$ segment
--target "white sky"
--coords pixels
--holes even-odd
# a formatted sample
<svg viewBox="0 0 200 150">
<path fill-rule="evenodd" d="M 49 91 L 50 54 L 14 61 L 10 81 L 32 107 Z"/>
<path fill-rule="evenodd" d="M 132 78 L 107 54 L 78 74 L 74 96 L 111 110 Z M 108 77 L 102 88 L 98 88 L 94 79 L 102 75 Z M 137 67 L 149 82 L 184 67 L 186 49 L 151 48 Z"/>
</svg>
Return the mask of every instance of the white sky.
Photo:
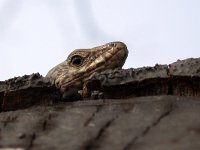
<svg viewBox="0 0 200 150">
<path fill-rule="evenodd" d="M 124 68 L 148 66 L 152 66 L 157 63 L 162 64 L 167 64 L 175 61 L 178 59 L 183 59 L 191 57 L 200 57 L 200 0 L 107 0 L 18 0 L 0 0 L 0 80 L 5 80 L 12 77 L 39 72 L 44 75 L 54 66 L 65 60 L 70 52 L 77 48 L 89 48 L 113 41 L 122 41 L 127 44 L 129 51 L 129 55 Z"/>
</svg>

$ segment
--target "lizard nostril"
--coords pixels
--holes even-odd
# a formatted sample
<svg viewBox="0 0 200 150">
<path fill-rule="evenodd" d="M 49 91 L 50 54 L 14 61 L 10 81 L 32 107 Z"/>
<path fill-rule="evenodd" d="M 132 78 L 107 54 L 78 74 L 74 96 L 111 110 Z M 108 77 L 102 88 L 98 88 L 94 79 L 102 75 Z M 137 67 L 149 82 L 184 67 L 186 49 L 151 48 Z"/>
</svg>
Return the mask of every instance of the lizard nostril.
<svg viewBox="0 0 200 150">
<path fill-rule="evenodd" d="M 109 45 L 112 47 L 116 46 L 115 45 L 115 43 L 110 43 Z"/>
</svg>

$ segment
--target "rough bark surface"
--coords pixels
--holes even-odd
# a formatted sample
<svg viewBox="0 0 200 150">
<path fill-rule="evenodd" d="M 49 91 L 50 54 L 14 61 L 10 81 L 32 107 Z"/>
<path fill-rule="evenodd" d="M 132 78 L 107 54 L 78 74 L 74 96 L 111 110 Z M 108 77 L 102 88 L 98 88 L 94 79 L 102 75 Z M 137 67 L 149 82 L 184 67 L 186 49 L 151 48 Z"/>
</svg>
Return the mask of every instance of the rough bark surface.
<svg viewBox="0 0 200 150">
<path fill-rule="evenodd" d="M 33 149 L 37 150 L 48 149 L 63 149 L 81 150 L 100 149 L 104 150 L 109 149 L 123 150 L 136 149 L 175 149 L 173 150 L 182 149 L 199 149 L 200 145 L 199 141 L 200 135 L 200 121 L 199 117 L 200 111 L 200 102 L 198 99 L 172 96 L 151 96 L 149 97 L 132 98 L 127 100 L 115 100 L 83 101 L 69 103 L 60 103 L 53 106 L 34 106 L 28 109 L 5 112 L 0 113 L 0 118 L 1 138 L 0 143 L 1 147 L 17 147 L 25 149 Z"/>
<path fill-rule="evenodd" d="M 105 150 L 109 149 L 124 150 L 137 150 L 154 149 L 152 150 L 169 149 L 173 150 L 181 149 L 185 150 L 192 149 L 200 149 L 200 145 L 199 141 L 200 135 L 200 103 L 199 99 L 200 91 L 200 58 L 196 59 L 189 59 L 173 63 L 169 65 L 157 65 L 154 67 L 148 67 L 133 69 L 107 71 L 93 75 L 87 82 L 84 91 L 88 99 L 96 98 L 93 91 L 102 91 L 104 99 L 97 100 L 88 100 L 72 102 L 62 102 L 60 92 L 44 78 L 38 74 L 14 78 L 0 83 L 0 101 L 1 105 L 0 122 L 0 149 L 13 148 L 17 148 L 21 150 L 41 150 L 46 149 L 50 150 L 59 149 L 85 150 L 100 149 Z"/>
</svg>

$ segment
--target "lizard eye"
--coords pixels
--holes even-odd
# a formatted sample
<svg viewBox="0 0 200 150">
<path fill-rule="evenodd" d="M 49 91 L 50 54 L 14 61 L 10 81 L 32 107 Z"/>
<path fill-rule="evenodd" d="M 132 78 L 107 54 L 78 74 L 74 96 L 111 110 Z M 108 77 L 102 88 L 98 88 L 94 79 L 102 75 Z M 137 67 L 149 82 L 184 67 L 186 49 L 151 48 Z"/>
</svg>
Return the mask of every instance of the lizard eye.
<svg viewBox="0 0 200 150">
<path fill-rule="evenodd" d="M 83 60 L 83 57 L 79 56 L 80 55 L 76 55 L 71 58 L 71 62 L 72 64 L 77 66 L 81 64 L 82 64 Z"/>
</svg>

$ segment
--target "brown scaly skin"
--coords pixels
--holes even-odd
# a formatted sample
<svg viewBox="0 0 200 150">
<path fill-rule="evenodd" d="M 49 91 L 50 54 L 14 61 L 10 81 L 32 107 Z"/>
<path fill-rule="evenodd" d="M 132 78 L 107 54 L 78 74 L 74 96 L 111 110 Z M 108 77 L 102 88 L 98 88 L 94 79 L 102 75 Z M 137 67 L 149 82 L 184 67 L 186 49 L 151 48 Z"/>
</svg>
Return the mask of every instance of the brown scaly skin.
<svg viewBox="0 0 200 150">
<path fill-rule="evenodd" d="M 63 93 L 68 90 L 72 87 L 76 87 L 78 89 L 82 89 L 84 83 L 90 75 L 94 73 L 95 72 L 101 72 L 110 69 L 122 68 L 123 65 L 128 55 L 128 51 L 126 46 L 124 43 L 120 42 L 113 42 L 100 46 L 89 49 L 78 49 L 73 51 L 68 57 L 65 61 L 59 64 L 50 70 L 46 76 L 46 77 L 50 79 L 52 83 L 56 85 L 57 89 L 58 87 L 62 93 Z"/>
</svg>

